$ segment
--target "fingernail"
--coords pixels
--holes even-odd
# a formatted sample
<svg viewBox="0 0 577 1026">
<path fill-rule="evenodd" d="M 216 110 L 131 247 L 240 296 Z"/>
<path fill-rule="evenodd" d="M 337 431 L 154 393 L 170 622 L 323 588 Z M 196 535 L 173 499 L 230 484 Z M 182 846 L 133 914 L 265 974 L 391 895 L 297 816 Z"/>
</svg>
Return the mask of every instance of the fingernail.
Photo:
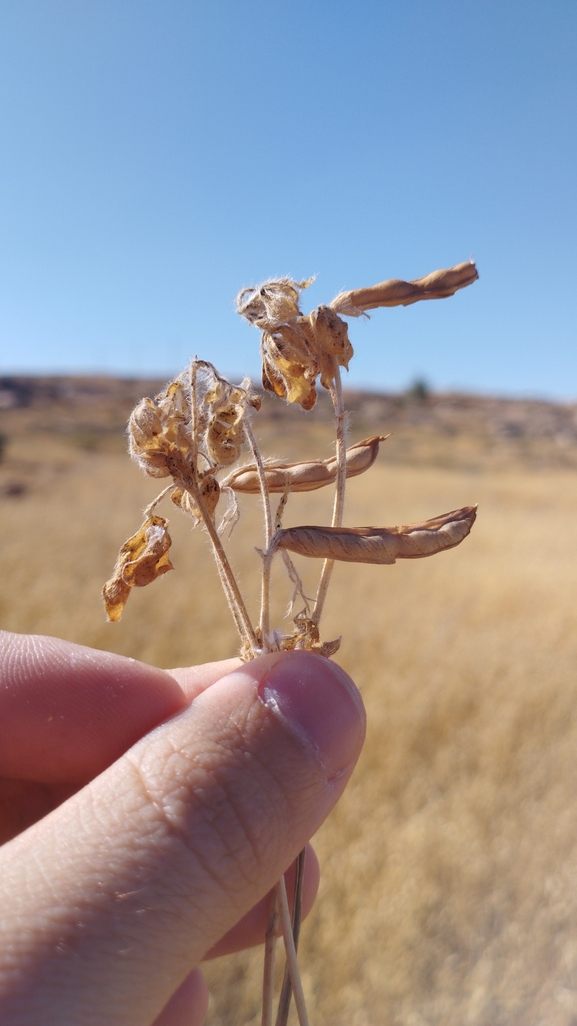
<svg viewBox="0 0 577 1026">
<path fill-rule="evenodd" d="M 289 730 L 314 749 L 329 778 L 349 767 L 359 754 L 365 734 L 365 712 L 359 692 L 347 674 L 336 664 L 322 657 L 310 653 L 292 652 L 273 664 L 259 684 L 259 697 L 275 715 L 281 718 Z"/>
</svg>

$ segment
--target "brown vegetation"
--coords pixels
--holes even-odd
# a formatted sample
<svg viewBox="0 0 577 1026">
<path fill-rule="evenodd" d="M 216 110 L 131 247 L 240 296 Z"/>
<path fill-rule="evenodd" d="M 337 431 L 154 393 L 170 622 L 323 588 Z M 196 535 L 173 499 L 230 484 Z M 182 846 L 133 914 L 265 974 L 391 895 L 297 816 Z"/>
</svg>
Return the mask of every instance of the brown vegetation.
<svg viewBox="0 0 577 1026">
<path fill-rule="evenodd" d="M 344 636 L 338 658 L 360 684 L 369 712 L 368 742 L 350 788 L 316 840 L 323 871 L 321 899 L 303 930 L 302 964 L 311 1020 L 318 1026 L 536 1026 L 577 1024 L 577 674 L 577 639 L 574 594 L 577 569 L 577 423 L 575 407 L 451 396 L 426 398 L 353 396 L 353 441 L 378 431 L 393 431 L 370 474 L 349 482 L 346 523 L 404 523 L 478 500 L 479 520 L 465 546 L 429 561 L 411 560 L 392 566 L 338 565 L 326 610 L 326 637 Z M 175 508 L 171 520 L 173 572 L 133 596 L 121 624 L 105 624 L 99 593 L 122 539 L 134 531 L 134 510 L 150 501 L 157 487 L 127 461 L 122 426 L 136 398 L 155 390 L 142 383 L 93 383 L 60 379 L 69 391 L 49 395 L 33 390 L 0 413 L 0 433 L 7 438 L 0 474 L 2 576 L 1 623 L 4 629 L 51 634 L 165 665 L 219 658 L 235 653 L 237 641 L 206 544 Z M 212 991 L 211 1026 L 258 1023 L 262 957 L 259 951 L 220 960 L 208 967 Z M 331 426 L 320 401 L 310 415 L 293 418 L 290 438 L 281 403 L 261 418 L 264 449 L 272 455 L 329 457 Z M 233 537 L 233 558 L 250 601 L 256 603 L 258 583 L 252 547 L 259 522 L 258 497 L 240 497 L 246 514 Z M 316 492 L 293 497 L 288 524 L 327 522 L 326 495 Z"/>
</svg>

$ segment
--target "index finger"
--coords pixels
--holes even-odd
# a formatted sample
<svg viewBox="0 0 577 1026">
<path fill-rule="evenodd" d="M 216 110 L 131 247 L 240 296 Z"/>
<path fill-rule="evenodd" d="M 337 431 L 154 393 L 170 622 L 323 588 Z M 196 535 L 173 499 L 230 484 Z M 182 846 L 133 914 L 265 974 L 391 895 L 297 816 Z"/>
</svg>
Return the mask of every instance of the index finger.
<svg viewBox="0 0 577 1026">
<path fill-rule="evenodd" d="M 169 673 L 129 658 L 48 637 L 0 632 L 0 776 L 46 783 L 86 783 L 110 765 L 141 737 L 186 706 L 194 695 L 228 673 L 229 661 Z"/>
</svg>

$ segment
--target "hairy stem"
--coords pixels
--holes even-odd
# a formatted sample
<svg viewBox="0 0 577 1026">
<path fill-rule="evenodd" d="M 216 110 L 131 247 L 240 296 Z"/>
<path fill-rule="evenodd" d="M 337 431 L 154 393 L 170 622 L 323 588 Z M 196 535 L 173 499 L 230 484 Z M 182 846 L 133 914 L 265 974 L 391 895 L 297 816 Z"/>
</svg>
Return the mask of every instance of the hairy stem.
<svg viewBox="0 0 577 1026">
<path fill-rule="evenodd" d="M 218 533 L 204 502 L 198 482 L 198 420 L 197 397 L 197 377 L 198 363 L 196 356 L 191 362 L 189 371 L 192 450 L 191 471 L 181 483 L 193 497 L 211 541 L 220 579 L 234 620 L 242 642 L 248 644 L 253 656 L 260 648 L 243 598 Z"/>
<path fill-rule="evenodd" d="M 247 418 L 244 424 L 244 432 L 248 442 L 256 465 L 264 511 L 265 531 L 265 548 L 268 549 L 272 538 L 273 530 L 270 497 L 266 477 L 264 463 L 250 424 Z"/>
<path fill-rule="evenodd" d="M 270 498 L 263 461 L 251 427 L 247 420 L 244 426 L 245 433 L 256 465 L 264 511 L 265 535 L 265 553 L 269 549 L 273 534 L 273 527 Z M 265 571 L 264 564 L 261 582 L 261 603 L 259 623 L 259 630 L 261 639 L 262 649 L 265 653 L 270 651 L 269 631 L 270 617 L 270 564 Z"/>
<path fill-rule="evenodd" d="M 187 490 L 191 492 L 197 506 L 213 547 L 213 551 L 221 579 L 223 583 L 225 594 L 242 641 L 248 643 L 252 655 L 256 655 L 260 647 L 242 595 L 215 526 L 208 512 L 196 480 L 192 476 L 184 483 Z"/>
<path fill-rule="evenodd" d="M 331 527 L 341 527 L 343 521 L 346 480 L 346 413 L 344 408 L 340 370 L 336 358 L 333 358 L 335 374 L 330 390 L 335 416 L 337 470 L 336 475 L 335 492 Z M 323 610 L 334 565 L 334 560 L 326 559 L 323 565 L 318 587 L 316 600 L 312 615 L 312 622 L 318 626 Z"/>
<path fill-rule="evenodd" d="M 171 484 L 165 487 L 160 494 L 147 505 L 143 512 L 144 519 L 150 517 L 154 511 L 169 491 L 174 490 L 174 482 L 171 482 Z"/>
<path fill-rule="evenodd" d="M 263 646 L 266 646 L 264 651 L 271 651 L 270 634 L 270 584 L 272 561 L 277 549 L 275 542 L 276 534 L 272 540 L 268 548 L 263 554 L 263 559 L 261 589 L 261 612 L 260 629 Z"/>
</svg>

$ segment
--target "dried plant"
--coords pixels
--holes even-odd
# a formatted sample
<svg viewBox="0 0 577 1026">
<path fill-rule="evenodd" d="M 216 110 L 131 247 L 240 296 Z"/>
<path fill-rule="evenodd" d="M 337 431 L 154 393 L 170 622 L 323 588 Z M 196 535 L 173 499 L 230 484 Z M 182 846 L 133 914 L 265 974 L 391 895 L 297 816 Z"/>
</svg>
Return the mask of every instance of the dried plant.
<svg viewBox="0 0 577 1026">
<path fill-rule="evenodd" d="M 322 305 L 305 316 L 300 309 L 300 294 L 314 279 L 297 282 L 285 276 L 239 292 L 236 310 L 261 331 L 262 381 L 264 389 L 309 411 L 316 404 L 318 380 L 329 391 L 334 408 L 335 455 L 328 459 L 291 463 L 262 459 L 251 424 L 262 403 L 248 378 L 237 386 L 225 380 L 209 362 L 196 359 L 155 398 L 143 398 L 133 411 L 128 424 L 129 453 L 149 476 L 172 480 L 145 510 L 142 526 L 120 549 L 112 577 L 102 589 L 108 620 L 119 621 L 132 587 L 145 586 L 173 568 L 169 558 L 170 540 L 167 520 L 154 512 L 161 501 L 169 495 L 173 503 L 208 534 L 223 588 L 240 638 L 244 661 L 266 652 L 296 649 L 314 651 L 328 658 L 337 651 L 341 640 L 321 641 L 320 623 L 335 560 L 360 563 L 393 564 L 398 559 L 422 558 L 456 546 L 470 533 L 477 509 L 471 505 L 418 523 L 388 528 L 343 526 L 346 480 L 370 469 L 386 436 L 373 436 L 346 447 L 346 423 L 340 368 L 347 368 L 354 353 L 343 317 L 368 316 L 368 310 L 448 297 L 478 279 L 475 264 L 466 262 L 413 281 L 390 280 L 367 288 L 340 293 L 327 307 Z M 283 880 L 276 886 L 266 939 L 262 1026 L 272 1024 L 275 937 L 280 922 L 288 962 L 275 1025 L 285 1025 L 293 992 L 301 1026 L 308 1022 L 296 959 L 300 921 L 300 897 L 304 856 L 302 852 L 297 863 L 294 909 L 291 919 Z M 260 494 L 263 502 L 265 545 L 260 553 L 262 581 L 259 620 L 252 620 L 225 551 L 222 535 L 238 518 L 237 494 Z M 335 486 L 331 526 L 304 525 L 283 529 L 282 519 L 290 494 L 316 490 L 329 485 Z M 270 569 L 276 554 L 282 558 L 293 589 L 291 611 L 298 598 L 302 605 L 288 634 L 270 624 Z M 323 561 L 315 599 L 308 599 L 290 553 Z M 238 465 L 244 445 L 250 450 L 249 462 Z M 270 496 L 281 495 L 273 518 Z M 217 512 L 222 495 L 226 507 L 217 524 Z"/>
</svg>

